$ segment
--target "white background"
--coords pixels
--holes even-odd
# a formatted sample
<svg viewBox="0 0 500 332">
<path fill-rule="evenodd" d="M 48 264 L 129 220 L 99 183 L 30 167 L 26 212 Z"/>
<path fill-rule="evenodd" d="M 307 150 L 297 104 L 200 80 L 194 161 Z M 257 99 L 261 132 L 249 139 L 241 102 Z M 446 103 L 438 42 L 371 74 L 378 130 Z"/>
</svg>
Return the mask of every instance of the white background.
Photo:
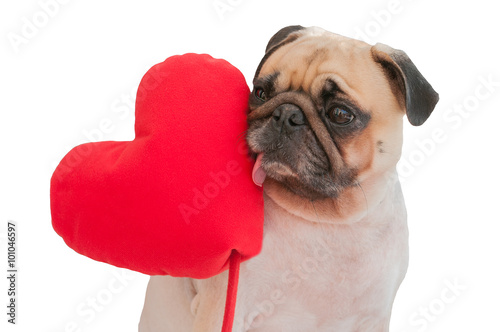
<svg viewBox="0 0 500 332">
<path fill-rule="evenodd" d="M 370 43 L 382 42 L 407 52 L 419 69 L 440 94 L 441 99 L 429 121 L 420 127 L 406 126 L 402 172 L 403 187 L 407 203 L 411 236 L 411 258 L 409 271 L 395 301 L 391 332 L 434 331 L 499 331 L 500 293 L 500 240 L 499 185 L 500 59 L 498 11 L 489 0 L 461 1 L 400 0 L 330 1 L 199 0 L 195 1 L 61 1 L 50 7 L 51 15 L 44 14 L 43 4 L 51 0 L 2 1 L 0 8 L 0 191 L 0 230 L 2 270 L 6 271 L 6 226 L 9 219 L 18 223 L 18 263 L 19 269 L 18 326 L 6 324 L 7 283 L 3 276 L 0 283 L 1 331 L 64 332 L 76 327 L 83 331 L 135 331 L 141 311 L 148 277 L 93 261 L 72 251 L 52 229 L 49 206 L 49 179 L 58 162 L 72 146 L 92 140 L 133 140 L 133 110 L 125 101 L 132 98 L 143 74 L 153 65 L 172 55 L 190 52 L 206 53 L 228 60 L 243 72 L 249 84 L 269 38 L 281 27 L 292 24 L 315 25 L 353 38 L 363 31 Z M 87 301 L 100 296 L 99 310 L 91 309 Z M 104 132 L 99 127 L 104 118 L 113 125 Z M 222 14 L 214 8 L 215 3 L 229 4 Z M 26 22 L 36 23 L 40 27 L 29 30 Z M 12 38 L 26 38 L 16 46 Z"/>
</svg>

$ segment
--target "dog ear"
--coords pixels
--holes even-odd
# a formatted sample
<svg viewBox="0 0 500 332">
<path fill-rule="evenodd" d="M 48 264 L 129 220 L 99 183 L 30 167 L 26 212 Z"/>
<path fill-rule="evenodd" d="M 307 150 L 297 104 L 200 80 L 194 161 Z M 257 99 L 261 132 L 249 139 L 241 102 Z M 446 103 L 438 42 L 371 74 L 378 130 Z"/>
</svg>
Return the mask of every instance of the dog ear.
<svg viewBox="0 0 500 332">
<path fill-rule="evenodd" d="M 276 46 L 282 43 L 291 33 L 304 29 L 305 28 L 299 25 L 294 25 L 292 26 L 288 26 L 283 28 L 276 33 L 269 41 L 266 47 L 266 51 L 265 52 L 267 53 Z"/>
<path fill-rule="evenodd" d="M 420 126 L 427 120 L 433 110 L 439 99 L 439 95 L 427 81 L 419 71 L 404 51 L 394 49 L 384 44 L 378 43 L 371 48 L 371 53 L 374 61 L 380 64 L 389 80 L 394 93 L 397 97 L 401 104 L 405 106 L 408 119 L 411 124 L 415 126 Z"/>
<path fill-rule="evenodd" d="M 273 35 L 266 46 L 265 55 L 260 62 L 255 73 L 254 77 L 258 76 L 262 67 L 264 63 L 269 57 L 272 54 L 280 47 L 288 43 L 292 42 L 298 38 L 298 35 L 293 35 L 294 32 L 301 30 L 306 28 L 299 25 L 292 26 L 288 26 L 283 28 Z"/>
</svg>

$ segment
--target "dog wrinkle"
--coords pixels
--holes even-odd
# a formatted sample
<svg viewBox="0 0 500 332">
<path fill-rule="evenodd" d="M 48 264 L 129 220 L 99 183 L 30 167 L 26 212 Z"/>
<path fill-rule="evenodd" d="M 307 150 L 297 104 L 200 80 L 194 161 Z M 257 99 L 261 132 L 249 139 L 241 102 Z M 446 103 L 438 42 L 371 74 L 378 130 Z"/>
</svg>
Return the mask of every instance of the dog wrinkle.
<svg viewBox="0 0 500 332">
<path fill-rule="evenodd" d="M 311 66 L 313 62 L 317 61 L 322 62 L 326 57 L 328 53 L 328 50 L 325 48 L 319 48 L 315 50 L 310 56 L 306 57 L 305 61 L 307 65 L 307 66 Z"/>
</svg>

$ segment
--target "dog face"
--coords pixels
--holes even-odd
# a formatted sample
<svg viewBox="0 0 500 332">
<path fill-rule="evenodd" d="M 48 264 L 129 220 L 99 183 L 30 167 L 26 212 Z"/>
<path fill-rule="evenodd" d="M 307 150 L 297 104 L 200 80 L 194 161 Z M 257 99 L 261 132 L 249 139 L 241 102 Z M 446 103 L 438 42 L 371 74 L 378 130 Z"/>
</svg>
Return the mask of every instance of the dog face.
<svg viewBox="0 0 500 332">
<path fill-rule="evenodd" d="M 246 139 L 252 151 L 258 155 L 256 169 L 266 175 L 266 185 L 277 187 L 288 195 L 292 194 L 311 201 L 337 198 L 349 188 L 359 185 L 394 169 L 401 153 L 402 141 L 402 123 L 405 112 L 412 125 L 421 125 L 429 116 L 438 100 L 437 94 L 419 72 L 405 53 L 381 44 L 371 46 L 363 42 L 340 36 L 318 28 L 304 28 L 297 25 L 281 29 L 270 41 L 263 58 L 255 74 L 253 91 L 250 100 L 249 127 Z"/>
</svg>

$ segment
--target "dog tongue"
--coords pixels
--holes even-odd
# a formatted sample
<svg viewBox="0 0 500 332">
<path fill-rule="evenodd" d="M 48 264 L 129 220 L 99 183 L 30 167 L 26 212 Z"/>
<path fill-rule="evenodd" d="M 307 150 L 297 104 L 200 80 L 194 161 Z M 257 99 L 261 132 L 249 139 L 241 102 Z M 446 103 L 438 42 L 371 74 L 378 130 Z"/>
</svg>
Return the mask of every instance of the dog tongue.
<svg viewBox="0 0 500 332">
<path fill-rule="evenodd" d="M 256 161 L 253 168 L 252 175 L 253 180 L 256 185 L 261 186 L 262 186 L 263 183 L 266 177 L 266 174 L 262 167 L 262 163 L 263 153 L 260 153 L 257 157 Z"/>
</svg>

